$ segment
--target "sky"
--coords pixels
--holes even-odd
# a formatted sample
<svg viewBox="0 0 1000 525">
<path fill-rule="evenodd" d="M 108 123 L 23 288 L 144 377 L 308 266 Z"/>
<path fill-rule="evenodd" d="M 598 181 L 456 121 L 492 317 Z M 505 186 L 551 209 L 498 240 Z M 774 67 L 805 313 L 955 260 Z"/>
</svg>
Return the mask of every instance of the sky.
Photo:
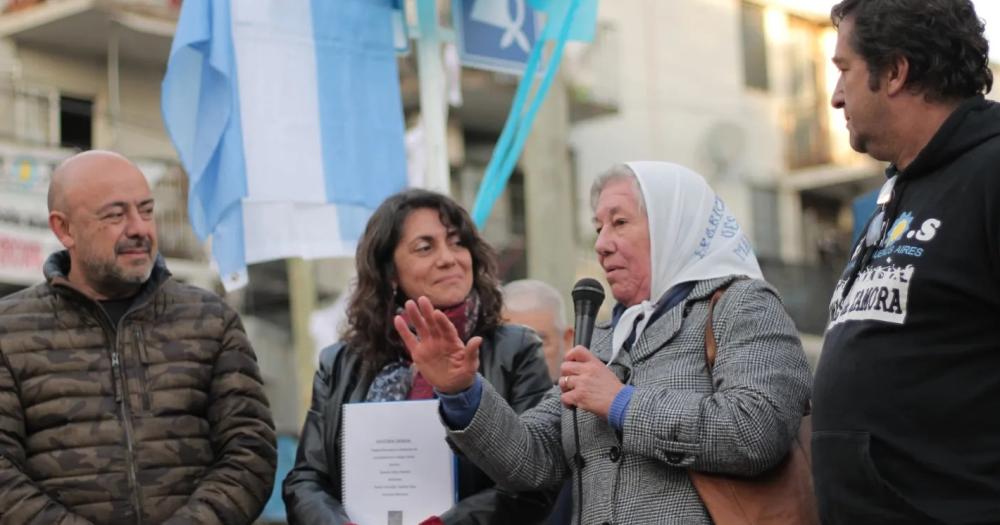
<svg viewBox="0 0 1000 525">
<path fill-rule="evenodd" d="M 986 33 L 991 45 L 991 55 L 994 60 L 1000 61 L 1000 3 L 995 0 L 975 0 L 975 4 L 977 12 L 982 19 L 986 22 Z"/>
<path fill-rule="evenodd" d="M 978 14 L 985 21 L 987 37 L 990 43 L 990 54 L 994 61 L 1000 62 L 1000 0 L 973 0 Z M 811 11 L 823 14 L 828 14 L 831 6 L 835 4 L 837 0 L 779 0 L 779 2 L 800 10 Z"/>
</svg>

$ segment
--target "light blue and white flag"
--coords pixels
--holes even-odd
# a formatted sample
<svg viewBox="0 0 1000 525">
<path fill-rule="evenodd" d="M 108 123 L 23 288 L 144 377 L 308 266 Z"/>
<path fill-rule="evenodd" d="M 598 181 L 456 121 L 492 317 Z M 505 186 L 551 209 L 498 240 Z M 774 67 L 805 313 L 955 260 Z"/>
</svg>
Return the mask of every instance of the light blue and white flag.
<svg viewBox="0 0 1000 525">
<path fill-rule="evenodd" d="M 246 264 L 288 257 L 318 258 L 352 255 L 370 212 L 387 196 L 406 187 L 403 117 L 392 27 L 393 0 L 204 0 L 184 2 L 163 83 L 162 106 L 164 121 L 190 179 L 189 212 L 195 231 L 202 239 L 212 235 L 212 254 L 228 291 L 247 283 Z"/>
</svg>

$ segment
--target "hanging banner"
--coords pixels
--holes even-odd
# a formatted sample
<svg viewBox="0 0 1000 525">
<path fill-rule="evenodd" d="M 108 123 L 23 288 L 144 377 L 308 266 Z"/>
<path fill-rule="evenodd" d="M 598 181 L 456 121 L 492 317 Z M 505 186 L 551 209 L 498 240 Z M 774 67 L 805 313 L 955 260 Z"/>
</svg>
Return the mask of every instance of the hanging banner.
<svg viewBox="0 0 1000 525">
<path fill-rule="evenodd" d="M 453 0 L 453 23 L 455 28 L 457 45 L 461 62 L 464 66 L 492 71 L 519 75 L 523 74 L 532 50 L 540 37 L 542 25 L 537 11 L 527 4 L 526 0 Z"/>
<path fill-rule="evenodd" d="M 8 191 L 0 190 L 0 282 L 28 285 L 42 281 L 42 265 L 49 254 L 62 248 L 58 240 L 48 227 L 48 214 L 45 194 L 37 191 Z"/>
</svg>

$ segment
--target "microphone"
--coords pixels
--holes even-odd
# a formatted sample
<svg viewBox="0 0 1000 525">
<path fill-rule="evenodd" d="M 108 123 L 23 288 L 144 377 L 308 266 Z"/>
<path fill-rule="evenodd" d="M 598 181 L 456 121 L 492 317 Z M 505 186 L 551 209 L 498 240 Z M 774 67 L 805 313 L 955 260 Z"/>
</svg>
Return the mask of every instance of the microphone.
<svg viewBox="0 0 1000 525">
<path fill-rule="evenodd" d="M 574 339 L 574 346 L 583 346 L 589 348 L 593 333 L 597 313 L 605 297 L 603 287 L 597 280 L 590 278 L 583 278 L 576 283 L 571 293 L 574 303 L 574 312 L 575 316 L 574 325 L 575 332 Z"/>
<path fill-rule="evenodd" d="M 603 286 L 596 280 L 591 278 L 582 278 L 575 284 L 571 293 L 574 304 L 574 327 L 575 331 L 574 340 L 574 346 L 582 346 L 589 349 L 593 333 L 597 313 L 605 297 Z M 580 435 L 576 408 L 574 405 L 571 409 L 572 414 L 574 439 L 576 449 L 573 455 L 573 461 L 577 468 L 577 525 L 581 525 L 584 495 L 582 481 L 582 470 L 585 466 L 585 462 L 581 452 Z"/>
</svg>

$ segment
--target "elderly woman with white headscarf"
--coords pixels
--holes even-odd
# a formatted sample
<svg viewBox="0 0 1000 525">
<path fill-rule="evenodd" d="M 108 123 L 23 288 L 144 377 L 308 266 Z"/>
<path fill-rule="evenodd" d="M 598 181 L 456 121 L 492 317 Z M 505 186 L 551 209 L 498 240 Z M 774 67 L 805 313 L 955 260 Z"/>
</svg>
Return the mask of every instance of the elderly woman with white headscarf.
<svg viewBox="0 0 1000 525">
<path fill-rule="evenodd" d="M 538 406 L 518 416 L 489 384 L 477 375 L 477 344 L 458 340 L 446 319 L 423 300 L 406 304 L 410 319 L 419 318 L 413 335 L 401 321 L 396 324 L 420 370 L 437 390 L 452 442 L 501 485 L 514 489 L 553 487 L 573 475 L 576 523 L 712 523 L 689 477 L 688 470 L 747 476 L 759 475 L 779 463 L 789 450 L 810 395 L 810 373 L 796 330 L 774 289 L 764 281 L 751 247 L 733 216 L 700 175 L 677 165 L 659 162 L 635 162 L 613 168 L 595 182 L 592 191 L 597 255 L 616 301 L 611 322 L 596 328 L 591 348 L 575 347 L 565 356 L 560 381 Z M 707 368 L 705 353 L 710 299 L 722 289 L 711 319 L 718 350 L 714 368 Z"/>
</svg>

